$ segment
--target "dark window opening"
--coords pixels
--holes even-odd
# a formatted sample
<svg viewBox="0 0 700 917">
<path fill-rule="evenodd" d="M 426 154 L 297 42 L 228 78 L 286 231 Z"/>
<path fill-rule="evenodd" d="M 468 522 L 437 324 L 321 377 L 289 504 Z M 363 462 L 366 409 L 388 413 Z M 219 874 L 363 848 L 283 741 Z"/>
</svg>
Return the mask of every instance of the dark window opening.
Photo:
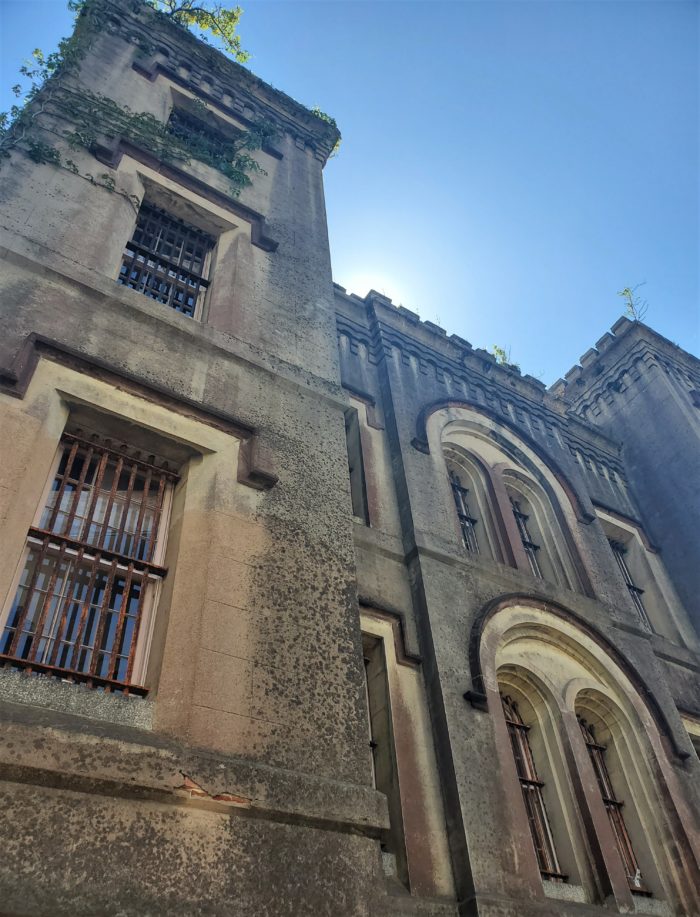
<svg viewBox="0 0 700 917">
<path fill-rule="evenodd" d="M 606 746 L 599 744 L 596 739 L 593 725 L 587 723 L 582 717 L 578 717 L 579 722 L 607 814 L 611 825 L 617 848 L 622 859 L 629 887 L 634 894 L 651 895 L 650 891 L 643 884 L 641 870 L 624 820 L 623 811 L 624 803 L 617 799 L 610 777 L 605 759 Z"/>
<path fill-rule="evenodd" d="M 370 524 L 365 474 L 359 420 L 357 410 L 351 410 L 345 413 L 345 425 L 350 483 L 352 506 L 353 515 L 366 525 Z"/>
<path fill-rule="evenodd" d="M 504 713 L 516 766 L 517 775 L 521 786 L 531 834 L 541 875 L 549 881 L 565 882 L 568 877 L 561 872 L 542 792 L 544 784 L 538 777 L 528 737 L 529 727 L 525 725 L 519 712 L 517 703 L 510 696 L 501 696 Z"/>
<path fill-rule="evenodd" d="M 207 276 L 211 252 L 216 240 L 206 233 L 144 201 L 140 208 L 132 239 L 126 244 L 118 282 L 174 309 L 186 315 L 194 317 L 208 285 Z"/>
<path fill-rule="evenodd" d="M 645 608 L 642 597 L 645 591 L 638 587 L 635 583 L 626 562 L 625 557 L 627 550 L 624 544 L 618 541 L 611 539 L 607 539 L 611 548 L 630 595 L 644 627 L 649 631 L 653 631 L 652 627 Z"/>
<path fill-rule="evenodd" d="M 38 524 L 29 529 L 25 562 L 0 641 L 0 665 L 45 673 L 109 690 L 145 693 L 145 689 L 131 686 L 137 642 L 144 617 L 154 601 L 154 592 L 166 571 L 156 561 L 157 538 L 167 489 L 177 477 L 165 468 L 112 448 L 109 443 L 64 433 L 59 463 Z"/>
<path fill-rule="evenodd" d="M 168 121 L 168 132 L 173 136 L 186 142 L 188 151 L 196 158 L 213 165 L 216 160 L 230 162 L 236 154 L 236 141 L 243 137 L 243 132 L 231 127 L 233 135 L 229 136 L 221 130 L 181 108 L 173 108 Z"/>
<path fill-rule="evenodd" d="M 458 474 L 453 470 L 449 470 L 449 476 L 462 537 L 463 544 L 466 550 L 472 553 L 479 554 L 479 548 L 475 530 L 477 519 L 473 517 L 469 507 L 468 498 L 469 491 L 462 484 Z"/>
<path fill-rule="evenodd" d="M 540 546 L 533 541 L 529 531 L 527 523 L 530 516 L 523 512 L 519 501 L 512 497 L 509 497 L 523 546 L 533 575 L 538 578 L 543 578 L 543 576 L 537 556 Z"/>
</svg>

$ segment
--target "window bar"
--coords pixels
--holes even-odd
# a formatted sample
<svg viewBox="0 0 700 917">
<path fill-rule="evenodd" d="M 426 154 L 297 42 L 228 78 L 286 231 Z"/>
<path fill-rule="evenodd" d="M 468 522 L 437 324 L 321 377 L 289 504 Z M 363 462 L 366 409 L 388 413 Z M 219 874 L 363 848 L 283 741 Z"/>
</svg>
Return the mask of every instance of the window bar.
<svg viewBox="0 0 700 917">
<path fill-rule="evenodd" d="M 66 597 L 62 603 L 59 603 L 57 610 L 62 606 L 62 611 L 58 628 L 55 632 L 55 636 L 53 640 L 53 645 L 46 661 L 50 665 L 55 666 L 61 642 L 63 642 L 61 638 L 67 625 L 68 617 L 71 607 L 74 603 L 70 598 L 73 592 L 74 586 L 79 582 L 80 568 L 80 564 L 84 557 L 85 549 L 81 545 L 72 568 L 72 575 L 69 579 L 64 592 Z"/>
<path fill-rule="evenodd" d="M 627 552 L 625 545 L 620 542 L 610 539 L 608 540 L 632 600 L 644 626 L 648 631 L 654 631 L 649 620 L 642 598 L 644 591 L 635 584 L 624 557 Z"/>
<path fill-rule="evenodd" d="M 44 628 L 48 611 L 53 601 L 53 594 L 60 569 L 62 560 L 66 557 L 66 546 L 65 542 L 61 542 L 44 600 L 42 601 L 41 611 L 35 624 L 30 649 L 26 657 L 30 661 L 43 661 L 38 659 L 38 650 L 42 642 Z M 58 604 L 60 604 L 60 598 Z"/>
<path fill-rule="evenodd" d="M 48 530 L 54 530 L 56 521 L 58 515 L 70 474 L 79 446 L 77 441 L 72 446 L 68 456 L 60 485 L 57 492 L 55 502 L 47 526 Z"/>
<path fill-rule="evenodd" d="M 162 512 L 165 483 L 165 475 L 160 476 L 158 491 L 155 505 L 153 509 L 153 517 L 145 554 L 145 558 L 150 561 L 155 548 L 156 538 L 158 528 Z"/>
<path fill-rule="evenodd" d="M 87 455 L 83 461 L 83 466 L 77 484 L 70 509 L 64 527 L 64 532 L 70 535 L 75 515 L 76 515 L 85 481 L 92 459 L 94 452 L 94 447 L 91 445 L 88 450 Z M 75 446 L 80 446 L 76 440 Z"/>
<path fill-rule="evenodd" d="M 138 469 L 138 464 L 134 461 L 132 465 L 126 492 L 123 503 L 121 507 L 121 517 L 114 544 L 114 549 L 125 555 L 126 543 L 124 539 L 128 518 L 129 511 L 132 500 L 134 485 L 136 480 Z"/>
<path fill-rule="evenodd" d="M 14 627 L 14 632 L 9 645 L 6 650 L 6 654 L 12 656 L 16 655 L 28 607 L 33 596 L 39 574 L 41 570 L 41 564 L 47 551 L 48 545 L 47 539 L 43 545 L 36 558 L 34 567 L 26 588 L 25 608 L 16 610 L 14 619 L 12 619 Z"/>
<path fill-rule="evenodd" d="M 83 523 L 83 528 L 79 535 L 80 538 L 89 541 L 89 535 L 92 527 L 95 512 L 101 491 L 102 483 L 109 459 L 110 453 L 108 449 L 104 449 L 101 459 L 94 478 L 90 503 L 86 517 Z"/>
<path fill-rule="evenodd" d="M 107 689 L 128 690 L 128 685 L 115 677 L 126 659 L 127 679 L 131 677 L 142 611 L 150 572 L 166 572 L 152 562 L 164 500 L 166 481 L 178 479 L 174 473 L 138 459 L 132 460 L 124 499 L 115 500 L 124 470 L 124 456 L 107 446 L 102 447 L 72 434 L 63 435 L 65 461 L 58 462 L 63 471 L 55 473 L 53 495 L 65 494 L 67 485 L 78 484 L 70 503 L 63 508 L 69 534 L 61 534 L 66 525 L 56 519 L 64 496 L 53 505 L 47 500 L 44 517 L 50 507 L 49 524 L 55 531 L 30 527 L 27 563 L 32 565 L 26 584 L 18 586 L 12 616 L 5 624 L 5 652 L 0 654 L 0 665 L 19 664 L 29 672 L 34 668 L 74 680 L 99 683 Z M 78 538 L 71 537 L 73 524 L 86 491 L 84 482 L 94 475 L 89 507 Z M 143 487 L 135 529 L 125 541 L 130 509 L 134 501 L 139 471 L 143 471 Z M 101 486 L 111 458 L 114 474 L 102 523 L 95 523 L 96 508 L 107 493 Z M 108 525 L 118 501 L 121 513 L 118 525 Z M 77 477 L 71 476 L 81 451 L 84 464 Z M 128 626 L 132 628 L 125 654 L 122 643 Z M 109 539 L 108 528 L 117 540 L 111 547 L 101 547 Z M 153 500 L 154 471 L 158 477 L 157 497 Z M 144 519 L 149 518 L 150 528 L 143 537 Z M 37 588 L 37 584 L 48 580 L 48 588 Z M 96 454 L 101 460 L 90 469 Z M 133 626 L 127 623 L 133 609 Z M 136 574 L 136 567 L 143 567 L 143 573 Z M 116 608 L 121 588 L 121 604 Z"/>
<path fill-rule="evenodd" d="M 115 575 L 116 575 L 118 562 L 116 558 L 111 563 L 109 576 L 105 588 L 92 649 L 92 654 L 90 662 L 89 671 L 89 675 L 98 675 L 97 668 L 101 652 L 101 646 L 105 630 L 109 615 L 109 609 L 113 591 Z"/>
<path fill-rule="evenodd" d="M 527 555 L 532 574 L 538 578 L 543 578 L 540 566 L 535 553 L 540 550 L 540 546 L 533 542 L 528 529 L 527 524 L 529 516 L 521 511 L 520 502 L 511 497 L 510 500 L 523 546 Z"/>
<path fill-rule="evenodd" d="M 143 497 L 140 504 L 139 511 L 135 527 L 134 538 L 134 556 L 138 556 L 138 546 L 141 540 L 141 532 L 142 528 L 149 496 L 152 477 L 152 468 L 149 466 L 146 473 L 143 490 Z"/>
<path fill-rule="evenodd" d="M 462 536 L 463 544 L 467 551 L 477 554 L 479 553 L 479 546 L 476 538 L 475 527 L 478 521 L 471 516 L 467 500 L 468 490 L 462 486 L 460 479 L 456 472 L 451 470 L 449 474 L 454 499 Z"/>
<path fill-rule="evenodd" d="M 87 626 L 91 601 L 94 592 L 95 582 L 100 571 L 99 558 L 98 554 L 92 567 L 85 598 L 81 605 L 80 616 L 73 646 L 70 656 L 70 660 L 66 659 L 69 668 L 75 670 L 80 664 L 80 653 L 84 646 L 85 630 Z"/>
<path fill-rule="evenodd" d="M 146 575 L 144 575 L 139 592 L 137 607 L 135 611 L 133 632 L 131 638 L 130 649 L 127 660 L 127 668 L 124 680 L 128 683 L 131 681 L 136 655 L 134 651 L 137 645 L 142 621 L 142 612 L 144 600 L 146 592 Z"/>
<path fill-rule="evenodd" d="M 616 798 L 605 760 L 606 747 L 597 742 L 593 725 L 587 723 L 580 715 L 578 719 L 603 801 L 611 826 L 618 850 L 622 859 L 629 888 L 634 893 L 651 896 L 651 892 L 642 884 L 642 874 L 624 819 L 622 809 L 625 804 Z"/>
<path fill-rule="evenodd" d="M 110 522 L 114 499 L 124 464 L 123 456 L 120 455 L 113 475 L 113 479 L 103 517 L 102 524 L 102 530 L 97 541 L 97 548 L 110 547 L 104 544 L 110 527 Z"/>
<path fill-rule="evenodd" d="M 134 565 L 132 561 L 128 567 L 124 582 L 121 601 L 114 633 L 111 650 L 109 654 L 109 661 L 106 673 L 109 678 L 115 678 L 119 664 L 118 660 L 120 655 L 121 643 L 128 613 L 130 604 L 130 595 L 133 581 Z M 140 597 L 144 590 L 142 583 L 139 592 L 139 605 L 140 603 Z"/>
<path fill-rule="evenodd" d="M 542 792 L 544 783 L 538 778 L 532 753 L 528 738 L 529 727 L 525 725 L 519 712 L 517 704 L 511 697 L 502 695 L 501 700 L 514 756 L 519 781 L 521 786 L 531 834 L 541 875 L 545 878 L 554 881 L 564 882 L 568 877 L 561 872 Z"/>
</svg>

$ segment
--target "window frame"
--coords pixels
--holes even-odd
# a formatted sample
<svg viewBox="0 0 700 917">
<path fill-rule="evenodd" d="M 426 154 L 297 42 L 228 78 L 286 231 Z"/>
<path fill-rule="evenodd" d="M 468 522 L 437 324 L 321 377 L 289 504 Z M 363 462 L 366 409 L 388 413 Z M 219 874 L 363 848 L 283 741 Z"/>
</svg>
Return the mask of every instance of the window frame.
<svg viewBox="0 0 700 917">
<path fill-rule="evenodd" d="M 53 643 L 48 662 L 33 657 L 33 642 L 27 658 L 8 653 L 0 655 L 0 666 L 11 669 L 42 672 L 66 681 L 82 683 L 102 690 L 144 696 L 149 690 L 143 685 L 162 585 L 167 570 L 163 565 L 174 492 L 179 476 L 165 464 L 162 468 L 113 447 L 110 440 L 93 435 L 88 440 L 85 435 L 64 430 L 59 440 L 49 474 L 30 524 L 11 584 L 0 612 L 0 639 L 4 637 L 33 545 L 41 546 L 39 556 L 55 558 L 55 571 L 50 574 L 55 583 L 61 558 L 77 562 L 65 581 L 52 617 L 60 626 L 47 643 Z M 106 510 L 111 514 L 120 476 L 131 462 L 130 476 L 135 481 L 140 469 L 149 468 L 161 477 L 156 529 L 149 560 L 121 553 L 83 538 L 75 538 L 68 532 L 41 527 L 42 518 L 47 511 L 63 456 L 67 455 L 66 470 L 70 467 L 71 440 L 77 454 L 81 447 L 109 457 L 104 460 L 105 470 L 116 457 L 120 475 L 114 477 Z M 62 642 L 70 647 L 70 663 L 75 661 L 77 642 L 58 639 L 67 622 L 68 609 L 77 599 L 65 599 L 68 584 L 73 591 L 79 585 L 78 569 L 89 571 L 88 594 L 93 590 L 98 572 L 110 568 L 110 580 L 99 606 L 90 659 L 105 655 L 95 648 L 109 614 L 109 603 L 118 593 L 111 591 L 116 577 L 124 579 L 120 612 L 135 581 L 141 584 L 134 625 L 135 630 L 126 659 L 127 668 L 124 679 L 100 675 L 95 672 L 55 665 L 51 660 Z M 42 622 L 42 637 L 46 636 L 44 616 L 53 604 L 44 598 L 44 607 L 33 623 Z M 116 640 L 108 655 L 114 665 L 121 656 Z M 126 535 L 127 513 L 122 513 L 123 520 L 116 532 Z M 68 521 L 76 514 L 80 497 L 71 500 L 76 506 L 68 512 Z M 138 522 L 143 526 L 147 510 L 139 505 Z M 94 498 L 90 490 L 91 513 L 95 512 L 100 491 Z M 26 614 L 24 609 L 18 616 L 15 628 L 20 625 Z M 56 505 L 60 505 L 63 490 L 59 484 Z M 97 478 L 101 458 L 95 466 L 93 485 Z M 84 615 L 91 603 L 83 597 Z M 34 582 L 28 592 L 30 598 L 37 588 Z M 126 626 L 124 621 L 118 633 L 121 637 Z M 51 508 L 51 515 L 57 517 L 59 512 Z M 84 636 L 82 628 L 76 636 Z M 16 642 L 14 635 L 10 646 Z"/>
<path fill-rule="evenodd" d="M 124 244 L 116 282 L 120 285 L 196 321 L 202 321 L 206 297 L 212 281 L 212 271 L 218 238 L 211 233 L 183 219 L 146 195 L 141 202 L 130 237 Z M 139 227 L 142 216 L 147 220 L 160 221 L 163 225 L 161 232 L 168 231 L 167 220 L 171 228 L 179 224 L 187 230 L 180 240 L 181 254 L 176 261 L 161 254 L 156 250 L 134 241 L 136 234 L 146 227 Z M 204 251 L 201 262 L 201 273 L 182 267 L 187 239 L 192 239 L 201 236 Z M 194 279 L 194 304 L 191 312 L 177 306 L 174 301 L 177 291 L 181 289 L 187 296 L 187 283 L 182 276 Z M 148 276 L 154 276 L 159 286 L 164 282 L 169 282 L 171 288 L 165 300 L 148 292 L 149 287 Z M 133 284 L 127 281 L 138 265 L 138 280 Z M 150 216 L 143 213 L 150 210 Z"/>
</svg>

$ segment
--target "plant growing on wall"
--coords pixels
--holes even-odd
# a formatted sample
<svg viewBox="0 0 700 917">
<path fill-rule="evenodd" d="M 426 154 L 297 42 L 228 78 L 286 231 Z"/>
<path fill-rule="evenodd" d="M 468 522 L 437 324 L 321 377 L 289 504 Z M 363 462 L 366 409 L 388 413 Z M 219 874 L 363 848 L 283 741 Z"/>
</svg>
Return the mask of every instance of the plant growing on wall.
<svg viewBox="0 0 700 917">
<path fill-rule="evenodd" d="M 206 33 L 212 35 L 221 45 L 223 50 L 240 63 L 245 63 L 250 57 L 249 53 L 242 49 L 237 31 L 243 10 L 237 6 L 232 8 L 216 2 L 197 2 L 197 0 L 146 0 L 147 4 L 180 26 L 197 31 L 201 39 L 206 40 Z"/>
<path fill-rule="evenodd" d="M 625 315 L 632 320 L 643 321 L 647 313 L 649 306 L 647 300 L 642 299 L 637 290 L 647 282 L 645 281 L 631 288 L 627 287 L 617 293 L 618 296 L 622 297 L 625 304 Z"/>
<path fill-rule="evenodd" d="M 97 1 L 69 0 L 69 8 L 77 13 L 76 27 L 72 36 L 61 41 L 57 50 L 46 56 L 39 48 L 33 52 L 33 60 L 20 69 L 26 85 L 18 84 L 12 89 L 20 101 L 7 112 L 0 114 L 0 156 L 8 157 L 11 149 L 22 149 L 34 162 L 56 165 L 78 173 L 75 162 L 65 158 L 51 140 L 51 135 L 65 139 L 72 148 L 94 150 L 101 138 L 123 138 L 148 150 L 164 160 L 186 165 L 194 158 L 211 166 L 227 177 L 232 195 L 236 195 L 251 182 L 250 175 L 264 171 L 251 154 L 274 136 L 274 128 L 268 122 L 260 122 L 247 131 L 241 131 L 225 145 L 210 142 L 202 135 L 173 134 L 168 126 L 149 113 L 135 112 L 104 95 L 91 92 L 70 78 L 77 70 L 96 33 L 109 28 L 106 22 L 107 6 Z M 243 56 L 235 31 L 241 13 L 240 8 L 228 10 L 217 4 L 176 3 L 172 0 L 146 0 L 154 8 L 166 6 L 163 15 L 180 25 L 209 29 L 230 45 L 230 53 Z M 114 191 L 114 182 L 106 172 L 98 177 L 84 175 L 93 183 Z"/>
</svg>

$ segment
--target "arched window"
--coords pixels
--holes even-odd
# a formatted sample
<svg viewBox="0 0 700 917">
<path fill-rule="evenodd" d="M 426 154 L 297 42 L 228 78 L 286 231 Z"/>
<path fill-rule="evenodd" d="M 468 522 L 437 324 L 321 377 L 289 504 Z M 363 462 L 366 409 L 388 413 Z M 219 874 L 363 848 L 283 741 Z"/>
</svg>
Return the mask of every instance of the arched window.
<svg viewBox="0 0 700 917">
<path fill-rule="evenodd" d="M 501 560 L 501 553 L 496 532 L 493 501 L 484 472 L 480 466 L 478 460 L 461 449 L 445 448 L 445 455 L 447 472 L 463 545 L 470 554 Z"/>
<path fill-rule="evenodd" d="M 507 564 L 534 576 L 566 588 L 584 592 L 593 591 L 578 557 L 574 537 L 577 509 L 559 476 L 535 450 L 510 430 L 476 412 L 461 407 L 447 409 L 447 418 L 435 416 L 431 421 L 440 442 L 447 466 L 446 477 L 450 485 L 450 495 L 465 552 Z"/>
<path fill-rule="evenodd" d="M 608 697 L 589 687 L 576 696 L 575 711 L 596 780 L 596 787 L 608 818 L 616 850 L 620 857 L 629 889 L 635 895 L 664 897 L 664 884 L 661 879 L 664 868 L 660 855 L 664 847 L 659 799 L 646 763 L 649 753 L 645 736 L 633 728 L 627 717 Z"/>
<path fill-rule="evenodd" d="M 555 505 L 541 486 L 532 479 L 513 469 L 503 471 L 503 478 L 520 539 L 531 573 L 538 578 L 547 580 L 569 588 L 579 585 L 578 581 Z"/>
<path fill-rule="evenodd" d="M 643 894 L 650 894 L 644 885 L 640 866 L 625 821 L 623 810 L 624 803 L 617 797 L 606 763 L 606 746 L 599 743 L 595 734 L 595 726 L 579 715 L 578 719 L 603 802 L 610 822 L 618 851 L 622 859 L 628 883 L 631 891 Z"/>
<path fill-rule="evenodd" d="M 562 874 L 543 795 L 544 784 L 538 775 L 528 735 L 530 727 L 525 724 L 521 716 L 517 702 L 509 695 L 501 695 L 502 706 L 510 739 L 518 777 L 521 786 L 531 834 L 541 875 L 546 879 L 560 882 L 565 880 L 566 876 Z"/>
<path fill-rule="evenodd" d="M 612 895 L 622 909 L 631 907 L 629 894 L 665 900 L 680 913 L 700 913 L 700 875 L 693 849 L 696 830 L 679 774 L 670 760 L 662 714 L 649 707 L 632 671 L 612 647 L 606 650 L 604 638 L 571 618 L 568 612 L 557 613 L 541 602 L 505 602 L 492 610 L 480 629 L 479 676 L 490 710 L 503 709 L 506 722 L 496 726 L 495 737 L 504 773 L 512 769 L 513 758 L 525 802 L 524 810 L 511 809 L 512 844 L 531 833 L 542 878 L 551 870 L 567 877 L 566 889 L 580 895 L 576 900 L 594 902 Z M 561 898 L 561 883 L 544 882 L 546 895 Z M 524 857 L 521 876 L 524 881 L 532 872 Z"/>
</svg>

